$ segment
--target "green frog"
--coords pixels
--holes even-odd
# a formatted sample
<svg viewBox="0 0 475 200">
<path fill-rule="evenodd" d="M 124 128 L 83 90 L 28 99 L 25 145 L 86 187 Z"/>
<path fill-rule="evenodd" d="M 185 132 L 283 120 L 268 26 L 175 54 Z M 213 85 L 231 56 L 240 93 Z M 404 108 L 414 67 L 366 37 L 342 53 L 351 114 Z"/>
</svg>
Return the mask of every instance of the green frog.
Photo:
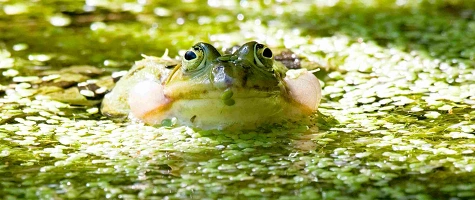
<svg viewBox="0 0 475 200">
<path fill-rule="evenodd" d="M 223 55 L 212 45 L 205 43 L 198 43 L 191 47 L 184 55 L 181 62 L 167 56 L 159 57 L 146 56 L 143 60 L 137 62 L 116 84 L 112 91 L 105 96 L 102 102 L 101 110 L 104 115 L 113 117 L 128 116 L 132 119 L 152 125 L 159 124 L 173 119 L 176 124 L 207 129 L 225 129 L 229 128 L 246 129 L 251 129 L 267 124 L 279 123 L 283 121 L 307 117 L 316 111 L 321 99 L 321 87 L 318 79 L 310 72 L 305 69 L 288 69 L 281 63 L 274 60 L 274 55 L 271 49 L 265 45 L 253 41 L 244 44 L 238 49 L 234 53 Z"/>
</svg>

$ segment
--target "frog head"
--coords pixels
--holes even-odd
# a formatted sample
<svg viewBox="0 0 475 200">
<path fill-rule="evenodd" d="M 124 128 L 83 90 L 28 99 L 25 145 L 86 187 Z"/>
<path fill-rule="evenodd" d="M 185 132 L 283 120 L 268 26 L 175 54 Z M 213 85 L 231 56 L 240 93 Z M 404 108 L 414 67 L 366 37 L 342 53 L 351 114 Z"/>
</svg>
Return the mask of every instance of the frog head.
<svg viewBox="0 0 475 200">
<path fill-rule="evenodd" d="M 162 120 L 173 118 L 177 119 L 178 124 L 204 128 L 227 128 L 232 127 L 242 129 L 252 128 L 264 124 L 278 123 L 283 120 L 297 118 L 301 116 L 307 116 L 315 110 L 320 100 L 320 86 L 317 79 L 309 72 L 287 77 L 289 70 L 273 59 L 273 52 L 265 45 L 252 41 L 243 45 L 232 54 L 222 55 L 212 45 L 205 43 L 198 43 L 193 46 L 184 54 L 180 65 L 176 66 L 168 75 L 164 81 L 150 79 L 141 81 L 131 88 L 127 100 L 133 116 L 148 124 L 159 124 Z M 306 96 L 316 96 L 310 99 Z"/>
</svg>

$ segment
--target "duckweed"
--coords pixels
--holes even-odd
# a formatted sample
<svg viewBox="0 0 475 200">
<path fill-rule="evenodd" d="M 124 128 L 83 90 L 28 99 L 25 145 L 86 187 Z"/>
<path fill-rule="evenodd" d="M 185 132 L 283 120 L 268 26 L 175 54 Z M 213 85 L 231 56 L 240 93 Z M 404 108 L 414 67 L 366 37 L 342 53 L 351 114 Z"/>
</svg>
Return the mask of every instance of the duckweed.
<svg viewBox="0 0 475 200">
<path fill-rule="evenodd" d="M 202 1 L 167 3 L 155 1 L 83 1 L 64 3 L 57 7 L 55 0 L 32 3 L 5 0 L 1 4 L 0 17 L 9 21 L 9 25 L 0 24 L 0 96 L 0 197 L 7 199 L 41 199 L 64 198 L 102 199 L 106 198 L 143 199 L 183 198 L 238 199 L 242 198 L 283 199 L 475 199 L 475 165 L 474 148 L 475 94 L 473 12 L 475 5 L 470 1 L 321 1 L 296 1 L 291 3 L 278 1 Z M 205 131 L 173 126 L 173 120 L 164 121 L 159 128 L 128 121 L 112 121 L 99 114 L 98 102 L 82 95 L 93 97 L 92 90 L 76 89 L 89 84 L 100 84 L 101 92 L 110 88 L 112 72 L 128 69 L 142 55 L 162 55 L 167 49 L 172 57 L 198 41 L 208 41 L 223 49 L 242 44 L 244 40 L 258 40 L 276 49 L 288 48 L 301 58 L 301 66 L 311 69 L 321 69 L 316 74 L 324 84 L 322 102 L 318 113 L 306 122 L 275 125 L 252 131 Z M 232 93 L 224 92 L 223 101 L 232 100 Z"/>
</svg>

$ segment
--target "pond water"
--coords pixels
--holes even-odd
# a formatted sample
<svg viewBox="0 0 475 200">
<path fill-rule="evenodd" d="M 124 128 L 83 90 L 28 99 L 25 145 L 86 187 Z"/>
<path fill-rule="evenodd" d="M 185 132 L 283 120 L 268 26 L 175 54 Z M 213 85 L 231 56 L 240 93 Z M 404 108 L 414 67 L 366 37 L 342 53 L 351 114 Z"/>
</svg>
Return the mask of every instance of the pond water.
<svg viewBox="0 0 475 200">
<path fill-rule="evenodd" d="M 344 1 L 244 1 L 186 0 L 178 1 L 138 0 L 37 1 L 28 0 L 0 0 L 0 170 L 0 198 L 5 199 L 64 199 L 68 198 L 99 199 L 218 199 L 250 198 L 275 199 L 466 199 L 475 198 L 475 4 L 469 1 L 394 1 L 390 0 Z M 316 75 L 322 80 L 324 96 L 319 110 L 322 114 L 304 124 L 287 124 L 250 131 L 206 131 L 183 127 L 155 127 L 127 122 L 112 121 L 99 114 L 100 98 L 92 99 L 77 95 L 74 89 L 78 82 L 101 80 L 107 85 L 111 72 L 126 70 L 144 54 L 160 56 L 167 50 L 171 57 L 180 55 L 194 43 L 204 41 L 223 49 L 244 43 L 254 39 L 275 49 L 289 49 L 301 57 L 303 67 L 320 70 Z"/>
</svg>

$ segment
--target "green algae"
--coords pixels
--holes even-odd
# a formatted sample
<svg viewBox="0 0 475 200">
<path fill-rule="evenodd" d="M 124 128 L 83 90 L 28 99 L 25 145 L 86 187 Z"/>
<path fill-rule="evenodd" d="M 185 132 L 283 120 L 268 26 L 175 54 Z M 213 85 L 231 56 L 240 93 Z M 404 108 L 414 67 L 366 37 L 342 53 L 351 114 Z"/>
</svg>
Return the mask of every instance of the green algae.
<svg viewBox="0 0 475 200">
<path fill-rule="evenodd" d="M 306 2 L 279 3 L 240 1 L 205 1 L 168 3 L 153 1 L 143 5 L 134 1 L 91 1 L 96 11 L 84 12 L 84 2 L 65 3 L 57 2 L 4 1 L 0 3 L 0 57 L 1 111 L 0 128 L 0 196 L 6 199 L 96 198 L 151 199 L 207 198 L 316 199 L 474 199 L 475 158 L 474 153 L 475 108 L 474 37 L 473 21 L 475 5 L 469 1 L 413 1 L 399 5 L 392 1 L 338 1 L 332 6 L 323 1 L 313 4 Z M 319 110 L 322 114 L 309 120 L 309 124 L 285 124 L 247 132 L 239 131 L 195 130 L 188 127 L 152 127 L 130 122 L 114 122 L 100 115 L 95 104 L 59 103 L 44 93 L 46 83 L 58 86 L 56 74 L 79 73 L 74 66 L 89 65 L 102 68 L 105 74 L 129 67 L 141 54 L 160 55 L 168 48 L 173 57 L 197 41 L 207 41 L 224 48 L 255 39 L 277 48 L 288 48 L 303 58 L 304 67 L 324 69 L 316 73 L 324 83 L 324 98 Z M 75 75 L 77 83 L 98 76 L 93 74 Z"/>
</svg>

